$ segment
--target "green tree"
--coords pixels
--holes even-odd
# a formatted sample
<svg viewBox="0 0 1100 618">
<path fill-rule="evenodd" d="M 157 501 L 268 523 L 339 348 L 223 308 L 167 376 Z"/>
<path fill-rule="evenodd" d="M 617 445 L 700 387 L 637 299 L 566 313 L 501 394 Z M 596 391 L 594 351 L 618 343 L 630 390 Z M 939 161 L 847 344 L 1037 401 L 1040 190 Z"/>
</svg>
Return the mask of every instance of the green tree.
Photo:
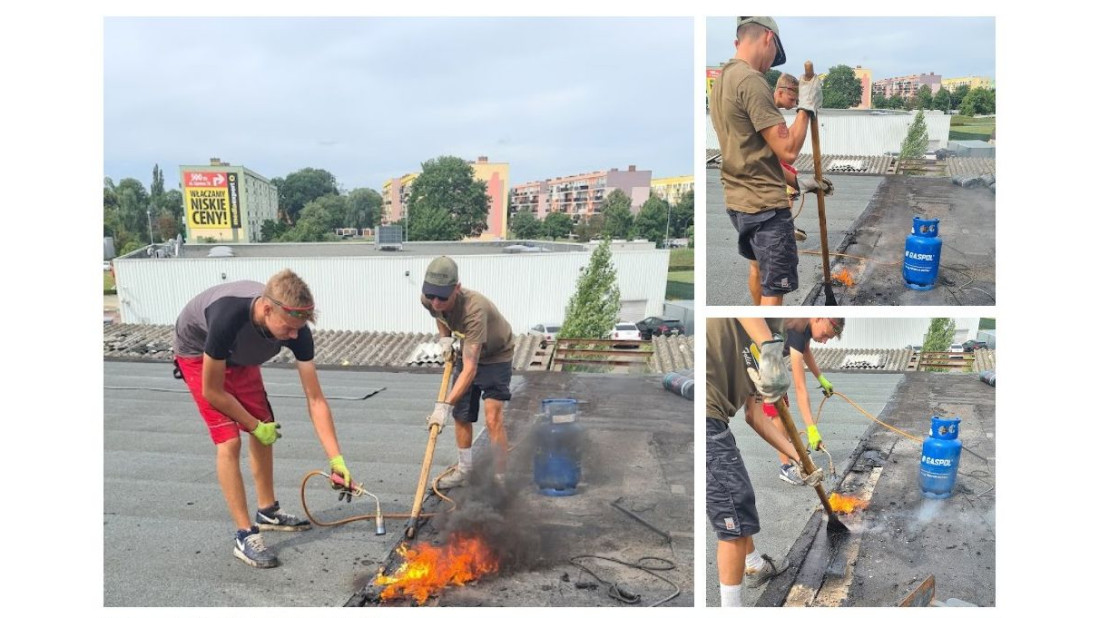
<svg viewBox="0 0 1100 618">
<path fill-rule="evenodd" d="M 655 195 L 651 195 L 643 204 L 636 218 L 634 230 L 636 236 L 644 238 L 652 242 L 662 243 L 669 226 L 669 205 L 667 201 Z"/>
<path fill-rule="evenodd" d="M 860 104 L 862 93 L 862 85 L 856 77 L 852 68 L 846 65 L 838 65 L 829 69 L 822 84 L 823 108 L 847 109 Z"/>
<path fill-rule="evenodd" d="M 934 98 L 930 86 L 926 85 L 921 85 L 916 94 L 916 99 L 915 104 L 920 109 L 931 109 L 932 107 Z"/>
<path fill-rule="evenodd" d="M 888 101 L 884 95 L 879 93 L 873 93 L 871 99 L 872 104 L 872 108 L 879 109 L 884 109 L 888 108 Z"/>
<path fill-rule="evenodd" d="M 153 170 L 153 177 L 149 192 L 151 199 L 155 200 L 165 193 L 164 184 L 164 179 L 163 170 L 160 170 L 159 165 L 155 164 Z"/>
<path fill-rule="evenodd" d="M 957 86 L 952 94 L 952 109 L 958 109 L 962 101 L 966 97 L 970 90 L 970 86 L 966 83 L 961 85 Z"/>
<path fill-rule="evenodd" d="M 416 221 L 422 212 L 435 219 L 440 211 L 451 214 L 458 236 L 477 237 L 487 228 L 488 201 L 486 182 L 475 179 L 472 166 L 459 157 L 442 156 L 422 163 L 422 173 L 412 182 L 409 203 L 410 234 L 424 227 Z"/>
<path fill-rule="evenodd" d="M 410 210 L 408 221 L 408 241 L 450 241 L 459 240 L 463 237 L 452 215 L 445 208 L 426 205 L 422 205 Z"/>
<path fill-rule="evenodd" d="M 951 93 L 945 88 L 941 87 L 932 100 L 931 108 L 942 111 L 946 113 L 952 109 L 952 100 Z"/>
<path fill-rule="evenodd" d="M 615 239 L 627 239 L 633 227 L 634 221 L 634 216 L 631 212 L 631 200 L 621 189 L 615 189 L 606 195 L 601 212 L 604 217 L 604 233 Z"/>
<path fill-rule="evenodd" d="M 959 107 L 960 114 L 970 116 L 995 113 L 995 99 L 993 93 L 989 90 L 980 87 L 971 89 L 962 100 Z"/>
<path fill-rule="evenodd" d="M 297 222 L 280 239 L 287 242 L 316 242 L 337 240 L 334 229 L 338 227 L 344 216 L 344 197 L 336 195 L 326 195 L 312 201 L 303 208 Z"/>
<path fill-rule="evenodd" d="M 606 237 L 592 253 L 589 264 L 578 279 L 576 290 L 568 302 L 564 322 L 558 337 L 567 338 L 600 338 L 610 332 L 617 320 L 620 309 L 620 292 L 615 268 L 611 262 L 610 240 Z"/>
<path fill-rule="evenodd" d="M 906 159 L 923 158 L 928 148 L 929 140 L 927 128 L 924 119 L 923 109 L 915 114 L 915 116 L 901 145 L 899 159 Z"/>
<path fill-rule="evenodd" d="M 770 69 L 765 72 L 764 76 L 771 90 L 775 91 L 774 90 L 777 84 L 778 80 L 782 73 L 781 71 L 774 69 Z"/>
<path fill-rule="evenodd" d="M 671 208 L 669 231 L 670 237 L 679 238 L 685 237 L 686 229 L 693 226 L 694 208 L 694 191 L 690 190 L 681 196 L 679 202 Z"/>
<path fill-rule="evenodd" d="M 533 213 L 526 211 L 522 211 L 513 215 L 509 223 L 512 238 L 519 239 L 531 239 L 540 238 L 542 231 L 542 224 Z"/>
<path fill-rule="evenodd" d="M 554 239 L 565 238 L 572 232 L 573 226 L 573 220 L 568 214 L 561 212 L 551 212 L 546 217 L 542 223 L 542 235 Z"/>
<path fill-rule="evenodd" d="M 125 178 L 119 182 L 116 190 L 119 206 L 119 222 L 129 239 L 145 244 L 152 243 L 149 231 L 149 218 L 151 206 L 148 193 L 140 181 L 132 178 Z M 123 242 L 120 238 L 116 241 Z"/>
<path fill-rule="evenodd" d="M 358 188 L 351 191 L 346 197 L 346 212 L 342 227 L 352 227 L 360 229 L 367 228 L 373 228 L 378 220 L 382 202 L 382 197 L 375 189 L 365 188 Z"/>
<path fill-rule="evenodd" d="M 278 191 L 279 208 L 285 220 L 293 224 L 297 221 L 303 208 L 309 203 L 324 195 L 339 194 L 339 190 L 334 176 L 326 170 L 307 167 L 287 175 L 286 179 L 278 178 L 272 180 Z"/>
<path fill-rule="evenodd" d="M 575 225 L 574 232 L 577 236 L 579 242 L 586 243 L 602 235 L 605 224 L 605 217 L 601 214 L 595 214 L 583 219 Z"/>
<path fill-rule="evenodd" d="M 947 351 L 954 338 L 955 324 L 954 320 L 949 318 L 933 318 L 926 333 L 922 346 L 922 351 L 927 352 L 940 352 Z"/>
<path fill-rule="evenodd" d="M 905 108 L 906 104 L 906 100 L 899 95 L 892 95 L 887 101 L 887 109 L 901 109 Z"/>
<path fill-rule="evenodd" d="M 289 231 L 289 226 L 283 221 L 277 221 L 268 219 L 263 222 L 261 226 L 261 242 L 275 242 L 279 241 L 281 237 Z"/>
</svg>

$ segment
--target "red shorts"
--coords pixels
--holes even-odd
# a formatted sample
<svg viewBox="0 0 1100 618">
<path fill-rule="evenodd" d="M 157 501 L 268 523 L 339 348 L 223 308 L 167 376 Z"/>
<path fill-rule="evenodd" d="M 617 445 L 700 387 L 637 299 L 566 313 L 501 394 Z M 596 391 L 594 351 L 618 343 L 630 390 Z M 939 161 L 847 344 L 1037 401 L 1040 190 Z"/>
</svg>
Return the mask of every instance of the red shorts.
<svg viewBox="0 0 1100 618">
<path fill-rule="evenodd" d="M 202 395 L 202 379 L 203 357 L 186 357 L 176 356 L 176 360 L 186 383 L 208 428 L 214 443 L 219 444 L 239 437 L 239 432 L 247 430 L 209 403 Z M 249 414 L 263 422 L 271 422 L 274 417 L 263 383 L 259 366 L 227 366 L 224 381 L 225 391 L 237 399 Z"/>
<path fill-rule="evenodd" d="M 778 414 L 778 410 L 773 403 L 763 403 L 763 411 L 765 415 L 769 418 L 776 418 Z M 789 405 L 789 400 L 787 395 L 784 395 L 783 400 L 785 404 Z"/>
</svg>

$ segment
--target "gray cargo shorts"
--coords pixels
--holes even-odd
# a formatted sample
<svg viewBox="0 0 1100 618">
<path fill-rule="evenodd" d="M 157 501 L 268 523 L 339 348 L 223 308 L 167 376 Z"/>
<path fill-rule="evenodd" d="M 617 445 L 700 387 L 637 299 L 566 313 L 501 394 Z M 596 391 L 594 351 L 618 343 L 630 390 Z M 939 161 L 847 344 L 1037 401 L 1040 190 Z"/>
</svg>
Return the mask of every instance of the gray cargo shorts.
<svg viewBox="0 0 1100 618">
<path fill-rule="evenodd" d="M 758 262 L 761 275 L 762 294 L 766 296 L 779 296 L 798 290 L 798 255 L 796 241 L 794 235 L 794 226 L 790 208 L 779 208 L 751 214 L 730 210 L 726 210 L 738 233 L 738 251 L 741 256 Z"/>
<path fill-rule="evenodd" d="M 706 507 L 707 515 L 719 540 L 734 540 L 754 535 L 760 531 L 759 519 L 755 503 L 755 495 L 745 465 L 728 424 L 713 418 L 706 418 Z"/>
<path fill-rule="evenodd" d="M 463 397 L 455 404 L 452 415 L 455 420 L 472 423 L 479 419 L 480 399 L 492 399 L 502 401 L 507 401 L 511 399 L 510 384 L 512 369 L 511 360 L 499 363 L 479 364 L 473 382 Z M 455 375 L 460 374 L 462 370 L 462 363 L 457 363 L 455 367 Z"/>
</svg>

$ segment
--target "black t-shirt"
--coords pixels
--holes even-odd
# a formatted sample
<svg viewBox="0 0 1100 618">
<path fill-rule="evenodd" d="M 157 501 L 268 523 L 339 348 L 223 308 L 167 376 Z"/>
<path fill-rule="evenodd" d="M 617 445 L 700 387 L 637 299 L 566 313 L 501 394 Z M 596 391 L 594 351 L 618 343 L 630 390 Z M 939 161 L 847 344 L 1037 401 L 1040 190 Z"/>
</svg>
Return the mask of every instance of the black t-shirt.
<svg viewBox="0 0 1100 618">
<path fill-rule="evenodd" d="M 807 325 L 805 329 L 801 331 L 794 329 L 787 329 L 784 347 L 784 356 L 789 356 L 792 348 L 804 355 L 812 339 L 811 325 Z"/>
<path fill-rule="evenodd" d="M 278 340 L 254 324 L 251 319 L 252 305 L 262 293 L 264 287 L 261 283 L 249 281 L 235 281 L 210 288 L 199 294 L 186 305 L 177 320 L 173 345 L 176 354 L 185 357 L 198 357 L 205 353 L 217 360 L 226 360 L 228 366 L 243 366 L 260 365 L 277 355 L 284 346 L 290 349 L 298 361 L 311 361 L 314 357 L 314 343 L 309 325 L 300 328 L 296 339 Z"/>
</svg>

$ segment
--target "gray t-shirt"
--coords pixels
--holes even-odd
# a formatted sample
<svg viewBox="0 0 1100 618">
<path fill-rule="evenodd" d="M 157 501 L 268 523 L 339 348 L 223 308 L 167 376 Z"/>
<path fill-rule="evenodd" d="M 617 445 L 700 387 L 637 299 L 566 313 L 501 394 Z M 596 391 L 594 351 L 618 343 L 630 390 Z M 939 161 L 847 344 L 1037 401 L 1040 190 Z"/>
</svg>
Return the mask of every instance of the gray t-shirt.
<svg viewBox="0 0 1100 618">
<path fill-rule="evenodd" d="M 314 343 L 309 325 L 299 329 L 296 340 L 277 340 L 264 329 L 255 325 L 251 318 L 253 303 L 263 294 L 264 284 L 253 281 L 234 281 L 209 288 L 187 303 L 177 319 L 173 342 L 175 354 L 184 357 L 200 357 L 205 353 L 217 360 L 226 360 L 228 366 L 241 366 L 260 365 L 277 355 L 283 346 L 290 349 L 298 361 L 311 361 L 314 357 Z"/>
</svg>

